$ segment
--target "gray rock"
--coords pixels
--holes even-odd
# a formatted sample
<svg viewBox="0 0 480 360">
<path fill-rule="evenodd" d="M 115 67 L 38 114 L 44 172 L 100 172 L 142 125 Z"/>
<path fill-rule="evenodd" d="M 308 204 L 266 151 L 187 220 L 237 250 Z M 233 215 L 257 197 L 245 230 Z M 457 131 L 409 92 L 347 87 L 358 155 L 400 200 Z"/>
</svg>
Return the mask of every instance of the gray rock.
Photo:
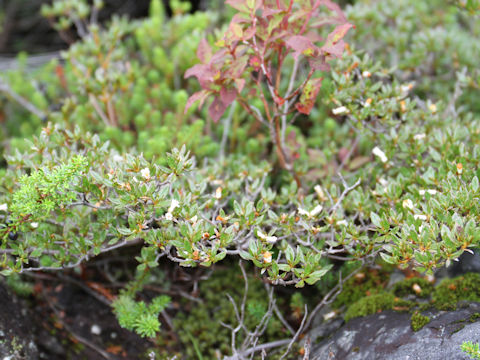
<svg viewBox="0 0 480 360">
<path fill-rule="evenodd" d="M 480 322 L 476 318 L 480 313 L 480 303 L 469 303 L 455 311 L 449 312 L 432 311 L 423 313 L 431 318 L 431 322 L 415 333 L 410 326 L 410 314 L 391 311 L 387 311 L 361 318 L 352 319 L 330 337 L 312 346 L 311 359 L 318 360 L 423 360 L 470 360 L 468 356 L 461 351 L 460 346 L 465 341 L 480 342 Z"/>
<path fill-rule="evenodd" d="M 18 298 L 8 292 L 4 286 L 0 283 L 0 359 L 21 360 L 34 360 L 38 359 L 38 349 L 36 345 L 32 331 L 33 327 L 28 317 L 24 315 L 24 308 Z"/>
</svg>

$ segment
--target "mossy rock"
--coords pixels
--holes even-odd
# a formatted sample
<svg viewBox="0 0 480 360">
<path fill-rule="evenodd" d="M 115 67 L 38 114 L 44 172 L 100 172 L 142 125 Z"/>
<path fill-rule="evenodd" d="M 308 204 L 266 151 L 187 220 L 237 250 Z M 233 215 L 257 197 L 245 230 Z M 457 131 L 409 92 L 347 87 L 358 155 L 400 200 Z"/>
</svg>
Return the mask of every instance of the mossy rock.
<svg viewBox="0 0 480 360">
<path fill-rule="evenodd" d="M 394 294 L 387 292 L 384 292 L 365 297 L 352 304 L 347 310 L 345 314 L 344 318 L 347 322 L 353 318 L 366 316 L 372 314 L 386 310 L 392 309 L 402 311 L 406 311 L 410 309 L 414 304 L 414 303 L 397 298 Z"/>
<path fill-rule="evenodd" d="M 480 302 L 480 274 L 474 273 L 469 273 L 453 279 L 445 279 L 436 287 L 433 293 L 432 298 L 435 307 L 440 310 L 455 310 L 458 302 L 462 300 Z"/>
<path fill-rule="evenodd" d="M 430 318 L 427 316 L 423 315 L 419 312 L 415 312 L 411 317 L 411 327 L 414 332 L 418 331 L 430 322 Z"/>
</svg>

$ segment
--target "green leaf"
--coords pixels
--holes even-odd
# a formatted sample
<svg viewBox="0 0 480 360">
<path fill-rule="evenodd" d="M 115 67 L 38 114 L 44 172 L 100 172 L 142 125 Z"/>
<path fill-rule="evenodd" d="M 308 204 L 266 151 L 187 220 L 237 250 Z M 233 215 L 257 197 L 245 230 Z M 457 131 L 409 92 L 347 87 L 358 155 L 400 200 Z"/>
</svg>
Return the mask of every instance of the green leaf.
<svg viewBox="0 0 480 360">
<path fill-rule="evenodd" d="M 381 228 L 381 219 L 376 213 L 372 212 L 370 216 L 371 218 L 372 223 L 378 228 Z"/>
<path fill-rule="evenodd" d="M 472 191 L 476 193 L 478 191 L 479 187 L 479 180 L 477 176 L 475 176 L 472 181 L 471 183 L 471 187 Z"/>
</svg>

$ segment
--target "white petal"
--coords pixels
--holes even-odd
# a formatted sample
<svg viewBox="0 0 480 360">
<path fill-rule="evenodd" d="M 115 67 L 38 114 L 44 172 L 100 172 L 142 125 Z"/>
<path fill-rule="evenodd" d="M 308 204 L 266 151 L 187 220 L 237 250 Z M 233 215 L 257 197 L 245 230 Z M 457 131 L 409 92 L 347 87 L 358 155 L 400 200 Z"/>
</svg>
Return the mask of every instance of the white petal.
<svg viewBox="0 0 480 360">
<path fill-rule="evenodd" d="M 313 217 L 319 214 L 323 209 L 324 208 L 320 205 L 317 205 L 311 212 L 310 210 L 310 215 L 308 216 Z"/>
<path fill-rule="evenodd" d="M 262 239 L 266 239 L 267 237 L 268 236 L 261 231 L 259 229 L 257 232 L 257 236 Z"/>
<path fill-rule="evenodd" d="M 301 215 L 310 215 L 310 213 L 304 209 L 302 208 L 298 208 L 298 213 Z"/>
<path fill-rule="evenodd" d="M 144 179 L 149 180 L 150 178 L 150 172 L 149 168 L 145 168 L 141 170 L 141 174 Z"/>
<path fill-rule="evenodd" d="M 419 219 L 423 221 L 426 221 L 427 220 L 427 216 L 422 214 L 415 214 L 414 217 L 415 220 Z"/>
<path fill-rule="evenodd" d="M 413 209 L 413 204 L 412 200 L 408 199 L 404 199 L 406 200 L 403 200 L 402 204 L 403 208 Z"/>
<path fill-rule="evenodd" d="M 348 110 L 345 106 L 341 106 L 332 110 L 332 113 L 335 115 L 343 114 L 348 112 Z"/>
<path fill-rule="evenodd" d="M 374 147 L 372 150 L 372 153 L 378 157 L 379 157 L 382 162 L 385 163 L 389 160 L 388 159 L 383 151 L 378 147 Z"/>
<path fill-rule="evenodd" d="M 277 242 L 278 238 L 275 236 L 267 236 L 266 239 L 267 242 L 271 244 L 273 244 Z"/>
<path fill-rule="evenodd" d="M 167 212 L 170 213 L 172 213 L 173 212 L 175 208 L 179 206 L 179 202 L 175 199 L 172 199 L 171 205 L 170 206 Z"/>
<path fill-rule="evenodd" d="M 426 134 L 424 133 L 419 133 L 421 134 L 417 134 L 414 136 L 414 140 L 421 140 L 425 138 L 426 136 Z"/>
<path fill-rule="evenodd" d="M 1 204 L 0 207 L 0 211 L 8 211 L 8 206 L 5 202 L 5 204 Z"/>
</svg>

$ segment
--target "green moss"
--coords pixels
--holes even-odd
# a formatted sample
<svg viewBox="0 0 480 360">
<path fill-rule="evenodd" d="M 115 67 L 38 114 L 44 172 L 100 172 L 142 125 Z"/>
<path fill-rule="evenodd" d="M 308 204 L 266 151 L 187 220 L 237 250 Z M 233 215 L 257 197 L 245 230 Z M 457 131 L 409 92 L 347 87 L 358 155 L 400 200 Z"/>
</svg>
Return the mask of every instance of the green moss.
<svg viewBox="0 0 480 360">
<path fill-rule="evenodd" d="M 471 323 L 476 322 L 479 317 L 480 319 L 480 313 L 477 312 L 477 313 L 472 314 L 469 319 L 469 320 Z"/>
<path fill-rule="evenodd" d="M 415 332 L 419 330 L 424 327 L 424 326 L 430 322 L 430 318 L 427 316 L 423 315 L 419 312 L 415 312 L 411 317 L 411 322 L 410 320 L 412 330 Z"/>
<path fill-rule="evenodd" d="M 458 301 L 462 300 L 471 301 L 476 301 L 480 302 L 480 274 L 471 273 L 452 279 L 445 279 L 435 288 L 432 297 L 435 307 L 440 310 L 452 310 L 456 309 Z"/>
<path fill-rule="evenodd" d="M 352 304 L 347 310 L 344 317 L 347 322 L 352 318 L 365 316 L 386 310 L 390 309 L 403 310 L 409 310 L 414 304 L 411 302 L 400 299 L 394 296 L 394 294 L 386 292 L 381 293 L 365 297 Z"/>
<path fill-rule="evenodd" d="M 357 301 L 366 296 L 380 293 L 384 291 L 384 288 L 388 282 L 390 275 L 390 273 L 384 270 L 370 269 L 365 269 L 365 271 L 359 273 L 350 279 L 343 285 L 343 289 L 336 299 L 333 303 L 333 308 L 339 308 L 344 305 L 349 305 Z"/>
<path fill-rule="evenodd" d="M 396 283 L 393 287 L 392 291 L 395 296 L 400 297 L 404 297 L 410 295 L 414 295 L 418 297 L 425 298 L 429 297 L 434 289 L 434 285 L 425 279 L 415 277 Z M 421 290 L 418 292 L 415 290 L 417 289 Z"/>
</svg>

